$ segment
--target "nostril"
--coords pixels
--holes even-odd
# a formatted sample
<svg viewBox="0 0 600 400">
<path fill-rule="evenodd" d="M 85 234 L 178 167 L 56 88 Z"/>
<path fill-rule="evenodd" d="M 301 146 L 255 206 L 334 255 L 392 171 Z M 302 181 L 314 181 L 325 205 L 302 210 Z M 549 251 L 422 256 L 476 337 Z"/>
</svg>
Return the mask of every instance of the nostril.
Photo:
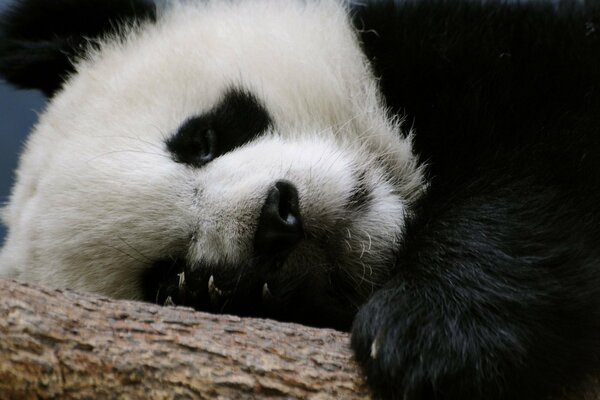
<svg viewBox="0 0 600 400">
<path fill-rule="evenodd" d="M 303 234 L 299 203 L 298 191 L 294 185 L 287 181 L 277 181 L 268 192 L 266 200 L 261 212 L 255 238 L 255 249 L 257 253 L 261 255 L 278 256 L 286 255 L 297 242 L 301 239 Z"/>
<path fill-rule="evenodd" d="M 278 209 L 279 216 L 283 222 L 292 228 L 296 226 L 300 223 L 299 218 L 299 203 L 297 190 L 294 185 L 286 181 L 279 181 L 275 184 L 275 188 L 270 190 L 270 195 L 273 194 L 276 198 L 278 194 Z M 272 199 L 276 201 L 277 199 Z"/>
</svg>

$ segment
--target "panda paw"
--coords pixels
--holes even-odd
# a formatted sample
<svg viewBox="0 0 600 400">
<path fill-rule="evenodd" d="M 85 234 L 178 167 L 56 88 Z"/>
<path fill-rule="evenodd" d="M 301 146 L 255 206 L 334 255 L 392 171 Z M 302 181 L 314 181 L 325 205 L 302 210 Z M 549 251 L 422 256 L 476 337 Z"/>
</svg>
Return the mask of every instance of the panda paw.
<svg viewBox="0 0 600 400">
<path fill-rule="evenodd" d="M 381 290 L 361 309 L 355 320 L 352 333 L 352 344 L 357 360 L 365 373 L 368 384 L 377 398 L 409 400 L 527 399 L 538 399 L 544 390 L 537 392 L 519 384 L 518 369 L 510 366 L 523 365 L 525 349 L 521 346 L 520 339 L 509 327 L 505 329 L 483 322 L 477 316 L 458 314 L 447 301 L 432 302 L 431 294 L 411 297 L 397 290 Z"/>
</svg>

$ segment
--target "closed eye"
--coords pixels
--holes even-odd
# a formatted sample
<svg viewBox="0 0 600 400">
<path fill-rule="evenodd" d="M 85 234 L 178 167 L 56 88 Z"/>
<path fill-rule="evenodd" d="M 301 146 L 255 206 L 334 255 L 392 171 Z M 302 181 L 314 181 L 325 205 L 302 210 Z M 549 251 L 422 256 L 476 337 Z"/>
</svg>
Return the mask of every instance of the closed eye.
<svg viewBox="0 0 600 400">
<path fill-rule="evenodd" d="M 174 136 L 168 139 L 166 143 L 168 150 L 176 162 L 185 164 L 195 167 L 200 167 L 220 156 L 254 139 L 267 130 L 271 124 L 271 118 L 263 105 L 249 92 L 238 89 L 230 89 L 216 106 L 204 114 L 190 118 L 181 125 Z"/>
<path fill-rule="evenodd" d="M 180 127 L 176 136 L 170 139 L 167 143 L 167 147 L 177 162 L 186 164 L 197 167 L 200 167 L 211 161 L 219 155 L 219 148 L 217 136 L 215 131 L 202 116 L 188 120 Z"/>
</svg>

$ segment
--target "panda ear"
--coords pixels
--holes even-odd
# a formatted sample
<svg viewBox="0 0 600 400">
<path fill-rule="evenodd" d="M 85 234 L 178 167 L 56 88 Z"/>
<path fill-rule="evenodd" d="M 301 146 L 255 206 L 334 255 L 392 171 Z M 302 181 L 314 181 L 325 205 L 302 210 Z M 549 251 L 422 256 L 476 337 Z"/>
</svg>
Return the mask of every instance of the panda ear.
<svg viewBox="0 0 600 400">
<path fill-rule="evenodd" d="M 156 16 L 156 6 L 148 0 L 14 0 L 13 4 L 0 17 L 0 77 L 17 87 L 29 89 L 38 89 L 50 97 L 60 88 L 68 74 L 74 71 L 72 61 L 86 49 L 86 42 L 90 39 L 96 38 L 114 30 L 119 24 L 137 20 L 154 20 Z"/>
</svg>

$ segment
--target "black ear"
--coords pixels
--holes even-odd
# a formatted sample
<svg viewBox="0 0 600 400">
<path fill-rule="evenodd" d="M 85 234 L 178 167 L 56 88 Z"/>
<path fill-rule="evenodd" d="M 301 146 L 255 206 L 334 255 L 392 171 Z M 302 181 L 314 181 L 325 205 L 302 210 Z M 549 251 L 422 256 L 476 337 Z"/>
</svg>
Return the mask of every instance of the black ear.
<svg viewBox="0 0 600 400">
<path fill-rule="evenodd" d="M 50 97 L 61 87 L 66 76 L 74 70 L 72 60 L 86 48 L 88 40 L 99 37 L 116 29 L 121 23 L 136 20 L 154 20 L 156 16 L 155 4 L 148 0 L 12 0 L 15 2 L 0 17 L 0 78 L 21 88 L 38 89 Z"/>
</svg>

